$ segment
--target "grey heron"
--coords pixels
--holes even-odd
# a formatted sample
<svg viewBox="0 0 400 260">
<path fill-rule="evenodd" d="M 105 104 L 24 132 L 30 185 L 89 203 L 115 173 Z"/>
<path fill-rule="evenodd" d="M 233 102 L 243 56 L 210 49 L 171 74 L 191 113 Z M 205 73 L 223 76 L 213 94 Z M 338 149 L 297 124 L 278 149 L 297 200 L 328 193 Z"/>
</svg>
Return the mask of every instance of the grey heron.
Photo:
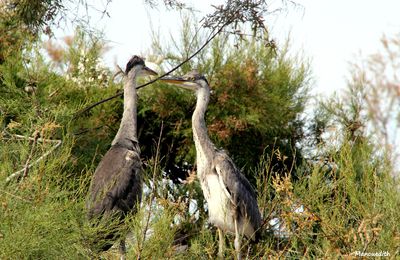
<svg viewBox="0 0 400 260">
<path fill-rule="evenodd" d="M 133 56 L 126 65 L 124 80 L 124 109 L 119 129 L 109 149 L 100 162 L 96 169 L 92 179 L 89 191 L 89 195 L 86 203 L 89 220 L 95 224 L 102 220 L 114 220 L 118 223 L 123 221 L 124 217 L 131 212 L 135 213 L 137 210 L 137 205 L 141 203 L 143 179 L 142 178 L 142 164 L 140 158 L 140 150 L 137 135 L 137 101 L 136 80 L 138 76 L 147 75 L 157 75 L 157 73 L 146 66 L 143 59 L 137 56 Z M 97 251 L 106 251 L 112 246 L 115 239 L 120 238 L 114 231 L 98 234 L 100 239 L 106 240 L 104 244 L 97 245 Z M 124 258 L 125 252 L 125 239 L 120 239 L 120 246 L 121 258 Z"/>
<path fill-rule="evenodd" d="M 241 259 L 241 238 L 243 235 L 253 240 L 258 239 L 258 234 L 261 224 L 261 217 L 257 202 L 256 194 L 248 180 L 245 178 L 225 151 L 216 148 L 209 137 L 205 121 L 205 114 L 208 104 L 210 96 L 210 87 L 205 77 L 194 70 L 182 77 L 174 77 L 168 76 L 161 79 L 162 81 L 195 91 L 197 99 L 196 106 L 192 116 L 192 126 L 193 134 L 196 150 L 197 176 L 200 182 L 203 193 L 208 205 L 209 221 L 218 228 L 219 238 L 219 257 L 223 257 L 224 237 L 223 231 L 235 234 L 234 244 L 238 260 Z"/>
</svg>

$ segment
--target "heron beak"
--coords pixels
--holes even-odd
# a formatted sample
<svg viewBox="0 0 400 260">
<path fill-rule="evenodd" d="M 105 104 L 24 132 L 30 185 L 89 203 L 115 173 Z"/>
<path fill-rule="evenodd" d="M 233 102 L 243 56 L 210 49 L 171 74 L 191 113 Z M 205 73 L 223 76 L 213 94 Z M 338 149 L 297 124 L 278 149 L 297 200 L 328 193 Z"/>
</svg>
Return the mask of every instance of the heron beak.
<svg viewBox="0 0 400 260">
<path fill-rule="evenodd" d="M 157 76 L 158 74 L 158 73 L 146 66 L 144 66 L 142 71 L 142 75 L 144 75 Z"/>
<path fill-rule="evenodd" d="M 160 80 L 167 83 L 175 85 L 179 87 L 191 90 L 195 90 L 197 88 L 197 84 L 189 80 L 185 80 L 185 79 L 181 77 L 171 76 L 166 76 L 160 79 Z"/>
</svg>

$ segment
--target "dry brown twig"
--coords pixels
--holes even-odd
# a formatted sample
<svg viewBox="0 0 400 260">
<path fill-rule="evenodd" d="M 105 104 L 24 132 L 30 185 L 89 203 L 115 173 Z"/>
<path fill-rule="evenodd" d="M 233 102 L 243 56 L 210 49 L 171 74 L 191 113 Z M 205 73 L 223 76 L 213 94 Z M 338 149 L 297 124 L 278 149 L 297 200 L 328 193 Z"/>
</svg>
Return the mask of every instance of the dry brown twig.
<svg viewBox="0 0 400 260">
<path fill-rule="evenodd" d="M 21 181 L 28 175 L 29 167 L 28 167 L 35 151 L 36 149 L 37 140 L 39 137 L 39 132 L 37 131 L 35 131 L 33 135 L 33 141 L 31 150 L 27 160 L 26 160 L 24 168 L 24 171 L 22 175 Z"/>
<path fill-rule="evenodd" d="M 38 137 L 39 135 L 37 134 L 33 137 L 26 136 L 15 134 L 10 134 L 10 133 L 6 131 L 4 132 L 12 137 L 8 139 L 14 138 L 25 140 L 29 140 L 34 141 L 33 146 L 38 142 L 44 143 L 48 142 L 50 143 L 54 143 L 54 146 L 53 146 L 46 152 L 37 159 L 34 162 L 30 163 L 33 153 L 34 148 L 35 147 L 32 147 L 30 155 L 27 160 L 25 164 L 24 168 L 9 175 L 6 179 L 6 183 L 8 183 L 13 179 L 21 176 L 26 177 L 29 169 L 34 165 L 35 165 L 41 161 L 49 155 L 57 148 L 62 144 L 62 140 L 56 140 L 40 138 Z"/>
</svg>

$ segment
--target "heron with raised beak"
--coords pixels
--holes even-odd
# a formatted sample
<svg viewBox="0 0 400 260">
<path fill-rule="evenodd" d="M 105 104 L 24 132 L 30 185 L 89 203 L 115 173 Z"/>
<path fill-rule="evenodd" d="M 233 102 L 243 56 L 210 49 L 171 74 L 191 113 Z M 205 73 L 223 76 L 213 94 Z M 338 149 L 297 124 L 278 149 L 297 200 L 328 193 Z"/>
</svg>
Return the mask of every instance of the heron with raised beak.
<svg viewBox="0 0 400 260">
<path fill-rule="evenodd" d="M 157 75 L 157 73 L 146 66 L 144 60 L 138 56 L 133 56 L 127 64 L 124 74 L 124 109 L 119 129 L 111 144 L 111 147 L 103 157 L 96 169 L 92 179 L 86 206 L 88 211 L 88 218 L 93 224 L 100 223 L 101 220 L 112 220 L 121 224 L 128 213 L 136 213 L 137 208 L 141 201 L 143 181 L 142 176 L 142 164 L 140 158 L 140 150 L 137 135 L 137 85 L 136 81 L 138 77 L 146 75 Z M 98 240 L 106 240 L 97 245 L 96 251 L 105 251 L 109 249 L 116 240 L 120 239 L 120 244 L 121 259 L 125 258 L 126 251 L 125 246 L 125 238 L 119 239 L 121 237 L 115 229 L 108 232 L 103 232 L 99 235 Z"/>
<path fill-rule="evenodd" d="M 165 76 L 160 80 L 195 92 L 197 99 L 196 106 L 192 116 L 192 128 L 196 151 L 197 175 L 200 182 L 203 193 L 208 205 L 209 221 L 217 227 L 219 236 L 219 247 L 218 256 L 222 258 L 224 249 L 224 232 L 234 233 L 235 237 L 234 244 L 237 258 L 241 260 L 241 239 L 243 235 L 253 240 L 257 240 L 261 225 L 261 216 L 257 202 L 257 198 L 254 190 L 249 182 L 245 177 L 237 168 L 234 163 L 225 151 L 216 148 L 209 137 L 205 121 L 205 115 L 210 96 L 210 88 L 207 79 L 196 71 L 192 71 L 182 77 Z"/>
</svg>

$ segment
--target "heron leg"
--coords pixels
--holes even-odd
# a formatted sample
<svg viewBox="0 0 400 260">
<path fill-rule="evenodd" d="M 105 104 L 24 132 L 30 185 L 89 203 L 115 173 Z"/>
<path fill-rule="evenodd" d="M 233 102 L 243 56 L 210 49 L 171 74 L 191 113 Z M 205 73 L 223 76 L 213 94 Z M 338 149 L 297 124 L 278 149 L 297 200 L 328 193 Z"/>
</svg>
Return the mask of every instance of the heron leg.
<svg viewBox="0 0 400 260">
<path fill-rule="evenodd" d="M 219 244 L 218 257 L 221 259 L 223 259 L 224 251 L 223 253 L 224 249 L 224 241 L 225 243 L 223 231 L 219 228 L 218 227 L 219 240 Z"/>
<path fill-rule="evenodd" d="M 126 258 L 126 248 L 125 239 L 121 239 L 120 242 L 119 250 L 120 254 L 120 260 L 125 260 Z"/>
<path fill-rule="evenodd" d="M 235 250 L 237 255 L 237 259 L 240 260 L 241 260 L 241 252 L 240 254 L 241 246 L 240 235 L 237 222 L 237 219 L 234 220 L 235 232 L 235 238 L 234 242 Z"/>
</svg>

